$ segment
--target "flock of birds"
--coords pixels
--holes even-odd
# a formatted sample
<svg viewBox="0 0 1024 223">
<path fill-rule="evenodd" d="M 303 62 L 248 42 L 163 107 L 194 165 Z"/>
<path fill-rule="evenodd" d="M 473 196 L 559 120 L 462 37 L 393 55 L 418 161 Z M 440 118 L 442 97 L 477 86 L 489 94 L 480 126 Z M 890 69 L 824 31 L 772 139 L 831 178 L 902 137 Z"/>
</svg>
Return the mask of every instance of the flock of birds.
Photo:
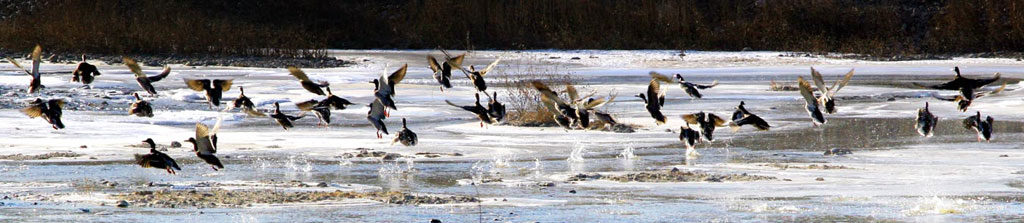
<svg viewBox="0 0 1024 223">
<path fill-rule="evenodd" d="M 573 85 L 564 85 L 564 91 L 557 91 L 539 81 L 532 81 L 530 85 L 538 91 L 542 103 L 557 124 L 566 129 L 587 129 L 613 126 L 618 123 L 611 114 L 596 109 L 615 100 L 615 95 L 597 98 L 593 94 L 581 96 Z M 318 126 L 330 126 L 332 110 L 343 110 L 354 103 L 332 93 L 328 83 L 312 81 L 300 68 L 289 66 L 288 70 L 308 92 L 325 97 L 322 101 L 313 99 L 295 104 L 301 112 L 295 116 L 283 113 L 278 102 L 274 102 L 274 111 L 268 115 L 260 111 L 240 86 L 240 95 L 221 112 L 237 109 L 251 117 L 269 117 L 286 130 L 294 127 L 293 122 L 312 112 L 319 120 Z M 451 76 L 457 70 L 464 74 L 477 91 L 475 105 L 457 105 L 445 99 L 446 103 L 472 113 L 480 120 L 480 126 L 504 122 L 506 114 L 505 105 L 497 101 L 497 91 L 488 94 L 485 76 L 500 63 L 500 57 L 480 71 L 471 66 L 466 70 L 462 65 L 466 55 L 451 56 L 447 51 L 441 50 L 444 55 L 443 62 L 429 55 L 427 61 L 442 92 L 452 87 Z M 686 157 L 699 156 L 694 147 L 700 143 L 713 141 L 715 128 L 729 126 L 734 132 L 748 125 L 758 130 L 770 130 L 771 124 L 747 110 L 741 100 L 729 120 L 705 111 L 681 115 L 686 124 L 680 127 L 679 138 L 686 147 Z M 806 103 L 805 107 L 815 127 L 827 123 L 825 114 L 837 114 L 835 95 L 848 84 L 855 73 L 852 69 L 831 86 L 826 86 L 822 75 L 811 67 L 811 76 L 816 89 L 802 77 L 797 78 L 799 91 Z M 404 79 L 408 68 L 407 64 L 390 74 L 385 73 L 369 82 L 374 84 L 374 100 L 370 103 L 366 118 L 376 130 L 378 139 L 389 133 L 384 121 L 390 114 L 389 110 L 398 110 L 394 99 L 396 86 Z M 710 84 L 699 84 L 686 81 L 681 74 L 675 74 L 674 78 L 652 71 L 646 92 L 635 95 L 643 100 L 645 107 L 657 125 L 664 125 L 668 119 L 660 110 L 665 104 L 666 90 L 662 89 L 661 83 L 678 83 L 682 91 L 694 99 L 702 98 L 701 90 L 718 86 L 717 80 Z M 955 102 L 962 113 L 978 98 L 1001 92 L 1007 84 L 993 91 L 981 92 L 981 88 L 998 80 L 1000 75 L 987 79 L 974 79 L 963 77 L 957 66 L 954 80 L 935 85 L 914 84 L 920 87 L 958 91 L 957 96 L 936 98 Z M 197 156 L 217 170 L 225 168 L 217 156 L 217 134 L 223 120 L 219 118 L 213 128 L 197 122 L 194 137 L 184 140 L 191 143 Z M 232 86 L 233 79 L 184 79 L 188 89 L 204 93 L 210 108 L 220 107 L 224 92 L 228 92 Z M 41 117 L 58 130 L 65 127 L 61 120 L 63 100 L 35 98 L 22 112 L 32 118 Z M 157 150 L 155 140 L 148 138 L 142 141 L 150 147 L 150 154 L 135 154 L 136 163 L 142 167 L 163 169 L 172 174 L 181 167 L 170 156 Z M 146 75 L 134 59 L 125 57 L 123 62 L 135 76 L 139 87 L 152 96 L 158 95 L 153 83 L 164 79 L 172 72 L 166 65 L 161 73 L 151 76 Z M 14 59 L 6 59 L 32 77 L 28 87 L 28 93 L 38 93 L 44 88 L 40 80 L 41 46 L 36 46 L 31 55 L 32 63 L 31 70 L 26 69 Z M 994 119 L 990 116 L 983 118 L 979 112 L 963 120 L 964 127 L 976 131 L 979 140 L 991 140 Z M 921 136 L 931 137 L 938 121 L 937 117 L 931 113 L 926 102 L 925 107 L 919 109 L 915 128 Z M 101 74 L 94 65 L 88 63 L 84 59 L 73 72 L 72 80 L 89 86 Z M 138 93 L 133 93 L 135 100 L 130 106 L 128 114 L 140 117 L 153 117 L 153 106 Z M 414 147 L 418 142 L 417 134 L 408 128 L 403 117 L 402 127 L 391 142 Z M 486 107 L 480 101 L 480 93 L 490 98 Z"/>
</svg>

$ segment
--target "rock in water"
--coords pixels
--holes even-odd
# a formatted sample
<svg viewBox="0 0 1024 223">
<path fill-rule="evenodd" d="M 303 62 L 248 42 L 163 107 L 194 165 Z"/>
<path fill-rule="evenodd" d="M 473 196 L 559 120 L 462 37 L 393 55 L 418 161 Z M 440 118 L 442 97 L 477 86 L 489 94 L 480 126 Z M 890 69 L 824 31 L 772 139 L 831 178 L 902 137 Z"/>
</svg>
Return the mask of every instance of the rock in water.
<svg viewBox="0 0 1024 223">
<path fill-rule="evenodd" d="M 119 200 L 118 202 L 117 200 L 117 207 L 124 208 L 129 206 L 129 203 L 127 201 L 123 200 Z"/>
<path fill-rule="evenodd" d="M 170 147 L 173 148 L 180 148 L 182 146 L 180 142 L 176 141 L 172 141 L 170 144 Z"/>
</svg>

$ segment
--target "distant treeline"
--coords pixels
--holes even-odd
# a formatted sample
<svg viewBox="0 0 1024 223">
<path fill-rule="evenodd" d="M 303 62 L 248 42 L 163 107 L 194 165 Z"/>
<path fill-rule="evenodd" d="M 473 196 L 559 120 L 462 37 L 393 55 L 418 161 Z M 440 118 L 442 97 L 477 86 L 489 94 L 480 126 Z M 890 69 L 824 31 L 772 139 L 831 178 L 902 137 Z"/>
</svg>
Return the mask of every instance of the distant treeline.
<svg viewBox="0 0 1024 223">
<path fill-rule="evenodd" d="M 116 0 L 16 0 L 0 10 L 0 48 L 27 52 L 36 42 L 45 45 L 47 50 L 67 52 L 117 53 L 269 55 L 294 57 L 322 55 L 323 51 L 298 49 L 353 48 L 546 49 L 626 49 L 771 50 L 862 53 L 876 55 L 965 53 L 1024 50 L 1024 2 L 1009 0 L 728 0 L 431 0 L 390 1 L 334 0 L 173 0 L 151 1 Z"/>
</svg>

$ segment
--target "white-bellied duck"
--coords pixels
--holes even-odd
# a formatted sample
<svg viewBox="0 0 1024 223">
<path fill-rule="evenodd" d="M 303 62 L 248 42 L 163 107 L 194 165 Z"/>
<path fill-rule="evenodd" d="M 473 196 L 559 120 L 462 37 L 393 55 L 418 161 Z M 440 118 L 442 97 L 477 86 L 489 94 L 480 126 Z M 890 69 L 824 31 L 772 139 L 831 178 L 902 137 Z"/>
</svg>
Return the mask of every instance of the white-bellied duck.
<svg viewBox="0 0 1024 223">
<path fill-rule="evenodd" d="M 835 101 L 834 97 L 837 92 L 842 88 L 848 84 L 854 74 L 854 69 L 852 69 L 844 75 L 843 79 L 837 81 L 830 87 L 826 87 L 823 78 L 821 74 L 812 67 L 811 68 L 811 72 L 812 78 L 819 91 L 821 95 L 817 97 L 819 104 L 824 106 L 824 112 L 829 114 L 833 114 L 837 112 L 835 105 Z"/>
<path fill-rule="evenodd" d="M 919 108 L 915 125 L 915 128 L 920 135 L 927 137 L 932 137 L 937 123 L 938 123 L 938 117 L 934 115 L 930 112 L 928 102 L 926 102 L 924 108 Z"/>
<path fill-rule="evenodd" d="M 805 101 L 805 109 L 809 115 L 812 119 L 815 126 L 825 124 L 827 121 L 823 115 L 821 110 L 820 105 L 817 99 L 813 94 L 809 83 L 801 77 L 798 77 L 798 81 L 800 92 Z"/>
</svg>

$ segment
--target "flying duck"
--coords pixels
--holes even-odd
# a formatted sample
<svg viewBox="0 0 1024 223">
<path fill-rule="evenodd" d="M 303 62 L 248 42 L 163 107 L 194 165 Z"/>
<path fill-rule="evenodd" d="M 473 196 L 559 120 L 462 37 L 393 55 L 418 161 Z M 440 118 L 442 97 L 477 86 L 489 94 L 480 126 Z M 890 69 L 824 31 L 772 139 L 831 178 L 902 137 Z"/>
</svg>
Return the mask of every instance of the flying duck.
<svg viewBox="0 0 1024 223">
<path fill-rule="evenodd" d="M 156 149 L 155 142 L 150 138 L 148 138 L 142 142 L 144 142 L 148 144 L 150 148 L 150 153 L 145 155 L 141 154 L 135 154 L 135 160 L 137 164 L 144 168 L 150 168 L 165 169 L 168 173 L 172 174 L 176 174 L 175 170 L 182 170 L 176 162 L 176 161 L 166 154 L 161 152 Z"/>
<path fill-rule="evenodd" d="M 686 81 L 681 74 L 675 74 L 676 81 L 680 86 L 680 88 L 692 98 L 698 99 L 702 98 L 702 94 L 699 91 L 699 89 L 706 89 L 714 87 L 718 85 L 718 81 L 716 79 L 712 84 L 706 85 L 697 84 Z M 653 71 L 649 73 L 651 76 L 660 80 L 667 83 L 671 83 L 673 81 L 666 76 L 662 74 Z"/>
<path fill-rule="evenodd" d="M 700 133 L 690 128 L 689 123 L 686 123 L 686 125 L 680 127 L 680 131 L 679 138 L 684 144 L 686 148 L 686 157 L 696 157 L 701 155 L 695 151 L 695 146 L 701 142 Z"/>
<path fill-rule="evenodd" d="M 732 116 L 732 122 L 730 122 L 730 126 L 734 132 L 739 130 L 743 125 L 752 125 L 759 130 L 769 130 L 771 126 L 764 120 L 758 116 L 751 113 L 745 108 L 745 102 L 741 101 Z"/>
<path fill-rule="evenodd" d="M 31 102 L 28 107 L 20 110 L 25 114 L 31 118 L 42 117 L 56 130 L 62 129 L 65 127 L 61 120 L 62 112 L 61 108 L 64 106 L 65 102 L 60 99 L 51 99 L 46 101 L 37 98 Z"/>
<path fill-rule="evenodd" d="M 327 93 L 327 98 L 321 101 L 320 103 L 331 108 L 338 110 L 344 110 L 348 106 L 354 104 L 346 99 L 340 97 L 333 94 L 330 87 L 326 87 Z"/>
<path fill-rule="evenodd" d="M 938 117 L 933 115 L 930 111 L 928 102 L 927 101 L 924 108 L 919 108 L 916 121 L 915 128 L 921 136 L 929 137 L 933 137 L 933 132 L 935 127 L 938 122 Z"/>
<path fill-rule="evenodd" d="M 497 96 L 497 91 L 493 92 L 493 97 L 490 97 L 490 100 L 488 104 L 488 112 L 491 119 L 496 123 L 500 123 L 504 121 L 506 114 L 506 109 L 505 105 L 499 102 Z"/>
<path fill-rule="evenodd" d="M 541 96 L 541 100 L 549 112 L 553 113 L 554 122 L 568 129 L 576 128 L 575 127 L 580 120 L 579 113 L 576 108 L 565 101 L 556 93 L 545 84 L 539 81 L 530 82 L 536 90 L 537 89 Z M 571 85 L 567 85 L 567 89 L 572 89 Z"/>
<path fill-rule="evenodd" d="M 606 127 L 613 126 L 617 124 L 617 120 L 610 114 L 602 112 L 596 110 L 592 113 L 594 113 L 596 119 L 602 122 L 604 127 Z"/>
<path fill-rule="evenodd" d="M 665 92 L 661 90 L 659 80 L 656 78 L 652 78 L 647 89 L 647 94 L 642 93 L 635 95 L 644 101 L 646 109 L 656 121 L 656 124 L 659 125 L 666 123 L 666 118 L 660 110 L 664 104 L 665 96 Z"/>
<path fill-rule="evenodd" d="M 326 105 L 325 101 L 318 101 L 311 99 L 311 100 L 295 104 L 299 109 L 304 112 L 313 112 L 318 119 L 318 126 L 328 127 L 331 121 L 330 114 L 331 116 L 331 111 L 330 107 Z"/>
<path fill-rule="evenodd" d="M 819 104 L 824 105 L 824 112 L 831 114 L 836 113 L 836 110 L 834 96 L 839 90 L 848 84 L 854 74 L 854 69 L 852 69 L 847 73 L 845 74 L 843 79 L 837 81 L 830 87 L 826 87 L 823 78 L 821 74 L 812 67 L 811 68 L 811 74 L 814 82 L 821 94 L 818 98 Z"/>
<path fill-rule="evenodd" d="M 996 73 L 994 77 L 989 79 L 975 79 L 967 78 L 962 76 L 959 67 L 955 67 L 954 71 L 956 75 L 953 80 L 943 83 L 929 86 L 918 83 L 913 84 L 919 87 L 943 90 L 955 90 L 959 92 L 958 99 L 958 107 L 963 108 L 962 112 L 967 110 L 966 109 L 978 95 L 975 91 L 979 88 L 992 83 L 1000 79 L 1001 75 L 1002 74 Z"/>
<path fill-rule="evenodd" d="M 308 91 L 315 94 L 320 95 L 325 95 L 324 91 L 320 88 L 330 85 L 328 82 L 324 82 L 316 83 L 309 79 L 309 77 L 300 69 L 294 66 L 288 66 L 287 68 L 290 74 L 295 77 L 299 80 L 302 87 Z"/>
<path fill-rule="evenodd" d="M 150 103 L 142 99 L 140 95 L 137 92 L 132 94 L 136 99 L 131 105 L 129 109 L 129 114 L 134 115 L 140 117 L 153 117 L 153 111 Z"/>
<path fill-rule="evenodd" d="M 825 124 L 827 121 L 823 115 L 818 101 L 812 93 L 810 84 L 805 80 L 801 77 L 798 77 L 798 81 L 800 92 L 805 100 L 805 108 L 809 115 L 812 119 L 815 126 Z"/>
<path fill-rule="evenodd" d="M 722 127 L 726 126 L 727 121 L 714 114 L 708 113 L 702 111 L 700 112 L 691 114 L 683 115 L 682 117 L 685 122 L 689 124 L 694 124 L 698 126 L 701 130 L 700 132 L 706 141 L 713 142 L 713 133 L 716 127 Z"/>
<path fill-rule="evenodd" d="M 439 64 L 437 60 L 432 56 L 427 56 L 428 63 L 433 73 L 433 77 L 441 86 L 440 88 L 442 92 L 447 88 L 451 88 L 452 86 L 450 82 L 452 71 L 453 65 L 460 66 L 466 54 L 462 54 L 456 57 L 452 58 L 447 56 L 447 51 L 446 54 L 446 60 L 442 63 Z"/>
<path fill-rule="evenodd" d="M 208 164 L 210 164 L 213 170 L 217 171 L 224 168 L 222 163 L 215 154 L 218 148 L 217 143 L 218 138 L 216 134 L 220 127 L 222 119 L 218 119 L 212 130 L 207 126 L 201 123 L 197 123 L 195 132 L 197 136 L 188 138 L 186 141 L 193 144 L 194 151 L 198 157 Z"/>
<path fill-rule="evenodd" d="M 31 55 L 32 61 L 32 71 L 27 70 L 23 67 L 16 61 L 8 57 L 7 60 L 20 69 L 27 73 L 31 78 L 28 89 L 28 93 L 33 94 L 38 92 L 46 86 L 41 85 L 41 74 L 39 70 L 41 61 L 41 46 L 36 45 Z"/>
<path fill-rule="evenodd" d="M 415 146 L 418 142 L 418 138 L 416 134 L 412 130 L 408 129 L 406 124 L 406 120 L 404 117 L 402 120 L 403 127 L 396 135 L 392 142 L 392 145 L 397 142 L 401 143 L 402 145 L 409 146 Z"/>
<path fill-rule="evenodd" d="M 395 86 L 403 80 L 407 72 L 408 64 L 405 64 L 404 66 L 389 75 L 382 74 L 378 79 L 371 80 L 375 87 L 375 97 L 381 101 L 386 108 L 397 110 L 393 98 L 395 94 Z M 385 111 L 385 115 L 389 117 L 389 113 Z"/>
<path fill-rule="evenodd" d="M 993 124 L 994 120 L 991 116 L 987 116 L 984 120 L 981 119 L 980 110 L 976 114 L 967 118 L 963 122 L 965 128 L 975 130 L 977 134 L 977 138 L 979 142 L 983 139 L 987 142 L 991 140 L 993 129 Z"/>
<path fill-rule="evenodd" d="M 287 115 L 282 113 L 279 107 L 279 103 L 275 101 L 274 105 L 275 109 L 274 113 L 269 116 L 274 119 L 280 125 L 286 130 L 293 127 L 292 121 L 302 118 L 302 116 L 297 116 L 299 117 Z"/>
<path fill-rule="evenodd" d="M 82 56 L 82 62 L 80 62 L 77 68 L 73 71 L 73 75 L 72 82 L 79 82 L 85 85 L 89 85 L 93 82 L 96 76 L 100 76 L 102 74 L 98 71 L 97 67 L 86 62 L 86 58 L 84 54 Z"/>
<path fill-rule="evenodd" d="M 211 107 L 219 107 L 223 92 L 228 92 L 234 80 L 224 80 L 216 79 L 212 80 L 208 79 L 186 79 L 185 82 L 189 88 L 195 91 L 205 91 L 206 98 Z"/>
<path fill-rule="evenodd" d="M 136 61 L 128 57 L 124 57 L 123 62 L 131 71 L 135 76 L 139 86 L 150 94 L 156 96 L 157 92 L 152 84 L 152 83 L 157 82 L 165 78 L 169 75 L 171 70 L 170 67 L 165 66 L 163 70 L 160 74 L 153 76 L 146 76 Z"/>
<path fill-rule="evenodd" d="M 385 111 L 385 107 L 383 103 L 378 99 L 376 99 L 368 105 L 370 108 L 367 114 L 367 119 L 376 129 L 377 138 L 380 139 L 382 138 L 381 132 L 386 135 L 388 132 L 385 124 L 383 120 L 386 119 Z"/>
<path fill-rule="evenodd" d="M 959 94 L 955 96 L 943 96 L 933 95 L 934 98 L 946 101 L 951 101 L 957 103 L 957 109 L 962 112 L 966 112 L 969 106 L 973 104 L 973 101 L 986 96 L 1001 93 L 1006 87 L 1006 82 L 1003 82 L 1001 86 L 994 90 L 986 92 L 981 92 L 975 91 L 974 95 L 974 99 L 969 99 Z"/>
<path fill-rule="evenodd" d="M 233 108 L 239 108 L 249 116 L 264 117 L 267 115 L 255 109 L 255 104 L 251 100 L 251 99 L 244 94 L 244 88 L 239 86 L 240 94 L 233 102 Z"/>
<path fill-rule="evenodd" d="M 470 112 L 476 115 L 480 121 L 480 125 L 481 129 L 485 124 L 492 124 L 493 122 L 489 114 L 489 110 L 481 105 L 480 102 L 479 93 L 475 93 L 476 101 L 473 106 L 460 106 L 453 103 L 447 100 L 444 101 L 452 106 L 457 107 Z"/>
<path fill-rule="evenodd" d="M 498 58 L 490 64 L 483 70 L 476 70 L 474 66 L 470 65 L 470 70 L 466 70 L 457 64 L 452 64 L 456 67 L 462 71 L 473 84 L 473 85 L 477 91 L 484 92 L 488 89 L 485 81 L 484 76 L 494 69 L 502 58 Z"/>
</svg>

